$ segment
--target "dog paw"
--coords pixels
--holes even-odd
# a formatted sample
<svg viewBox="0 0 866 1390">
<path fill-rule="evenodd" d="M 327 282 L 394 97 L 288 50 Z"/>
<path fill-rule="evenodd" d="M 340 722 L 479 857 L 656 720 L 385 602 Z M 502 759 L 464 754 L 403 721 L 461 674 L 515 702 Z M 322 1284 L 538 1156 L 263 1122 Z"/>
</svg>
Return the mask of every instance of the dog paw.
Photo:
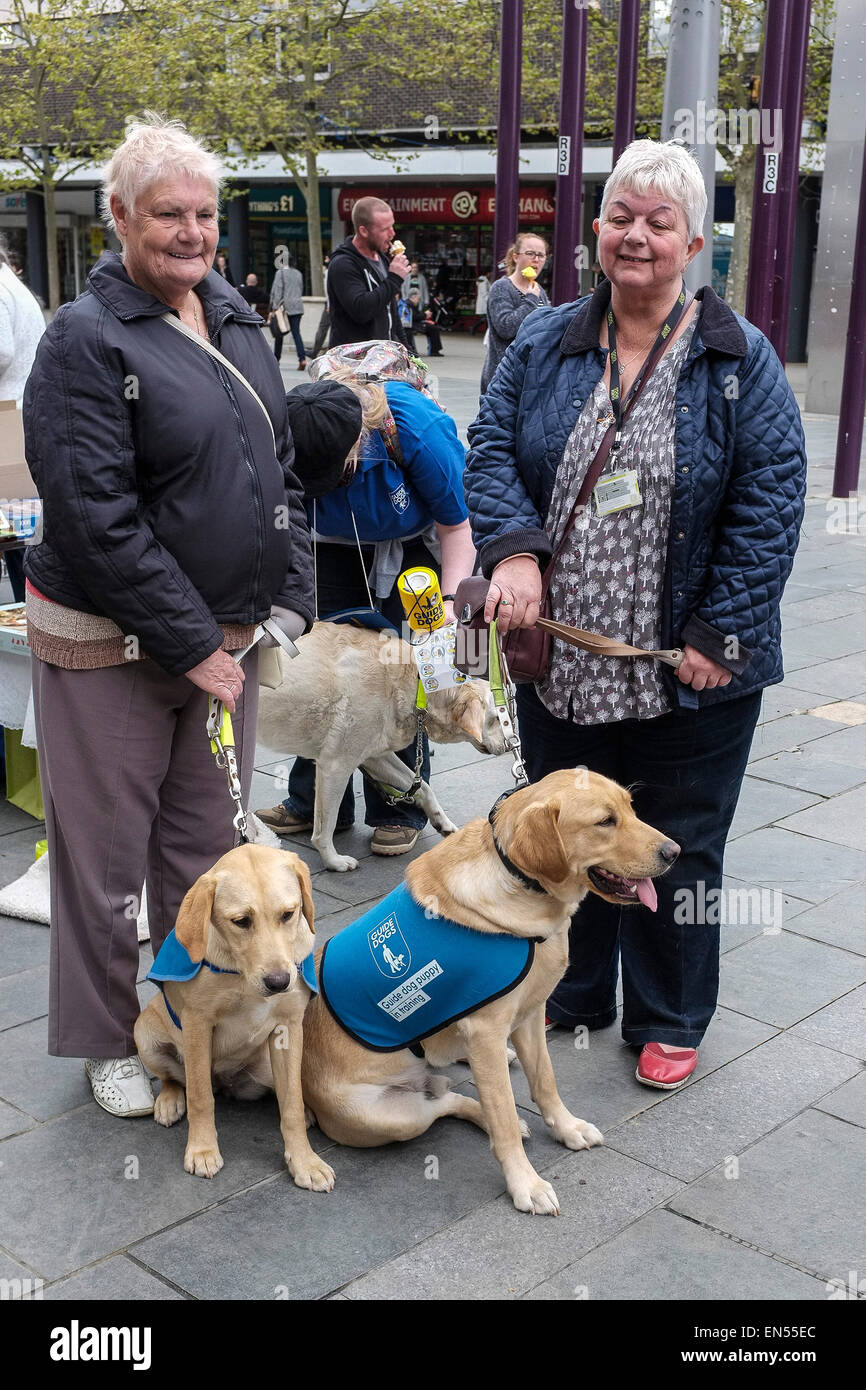
<svg viewBox="0 0 866 1390">
<path fill-rule="evenodd" d="M 184 1116 L 186 1109 L 186 1102 L 185 1093 L 182 1089 L 174 1090 L 167 1090 L 163 1088 L 156 1097 L 154 1105 L 154 1118 L 157 1123 L 169 1128 Z"/>
<path fill-rule="evenodd" d="M 456 832 L 460 828 L 445 816 L 440 819 L 433 820 L 434 828 L 443 836 L 447 836 Z"/>
<path fill-rule="evenodd" d="M 590 1148 L 604 1143 L 604 1138 L 600 1131 L 593 1125 L 576 1118 L 570 1125 L 563 1127 L 562 1131 L 557 1133 L 555 1137 L 568 1148 L 575 1150 Z"/>
<path fill-rule="evenodd" d="M 514 1048 L 507 1044 L 506 1049 L 506 1059 L 509 1067 L 514 1063 L 517 1057 L 517 1054 Z"/>
<path fill-rule="evenodd" d="M 527 1139 L 531 1138 L 531 1130 L 526 1122 L 522 1118 L 518 1117 L 518 1122 L 522 1139 Z"/>
<path fill-rule="evenodd" d="M 289 1154 L 285 1154 L 285 1161 L 296 1185 L 307 1190 L 318 1191 L 332 1191 L 335 1181 L 335 1174 L 333 1169 L 325 1162 L 315 1154 L 311 1153 L 310 1158 L 299 1161 L 294 1160 Z"/>
<path fill-rule="evenodd" d="M 357 869 L 359 865 L 359 861 L 354 857 L 347 855 L 335 855 L 326 858 L 322 856 L 325 869 L 334 872 L 344 872 Z"/>
<path fill-rule="evenodd" d="M 185 1171 L 200 1177 L 213 1178 L 223 1167 L 224 1161 L 217 1147 L 208 1148 L 188 1146 L 185 1153 L 184 1164 Z"/>
<path fill-rule="evenodd" d="M 518 1210 L 534 1214 L 559 1215 L 560 1209 L 556 1194 L 551 1184 L 535 1175 L 534 1179 L 517 1184 L 509 1190 L 514 1204 Z"/>
</svg>

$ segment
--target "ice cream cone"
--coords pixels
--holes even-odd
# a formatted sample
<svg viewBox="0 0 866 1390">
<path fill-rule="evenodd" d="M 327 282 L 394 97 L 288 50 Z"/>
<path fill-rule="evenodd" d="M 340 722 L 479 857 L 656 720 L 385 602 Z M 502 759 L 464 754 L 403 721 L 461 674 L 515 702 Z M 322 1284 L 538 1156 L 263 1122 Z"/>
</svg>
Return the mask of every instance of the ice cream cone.
<svg viewBox="0 0 866 1390">
<path fill-rule="evenodd" d="M 533 281 L 537 278 L 537 271 L 531 266 L 527 266 L 521 272 L 522 276 L 528 280 Z"/>
</svg>

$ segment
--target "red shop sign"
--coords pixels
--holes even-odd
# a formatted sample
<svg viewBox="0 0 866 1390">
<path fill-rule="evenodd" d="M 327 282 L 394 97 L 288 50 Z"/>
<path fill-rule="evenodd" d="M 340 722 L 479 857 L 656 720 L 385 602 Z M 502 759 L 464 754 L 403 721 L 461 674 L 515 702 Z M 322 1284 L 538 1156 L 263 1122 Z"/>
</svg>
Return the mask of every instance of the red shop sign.
<svg viewBox="0 0 866 1390">
<path fill-rule="evenodd" d="M 381 189 L 380 193 L 393 209 L 396 223 L 492 224 L 495 210 L 495 193 L 492 187 L 417 185 Z M 519 221 L 534 224 L 552 224 L 554 220 L 554 206 L 547 189 L 532 185 L 521 188 L 519 198 Z M 349 220 L 354 202 L 372 193 L 369 187 L 351 187 L 340 190 L 338 202 L 339 216 Z"/>
</svg>

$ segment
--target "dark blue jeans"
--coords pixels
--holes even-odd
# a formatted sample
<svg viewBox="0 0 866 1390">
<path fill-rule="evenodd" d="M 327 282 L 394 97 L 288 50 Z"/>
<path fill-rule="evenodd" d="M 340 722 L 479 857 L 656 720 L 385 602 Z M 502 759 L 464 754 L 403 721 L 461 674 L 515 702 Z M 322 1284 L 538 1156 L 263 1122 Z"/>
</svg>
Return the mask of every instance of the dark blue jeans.
<svg viewBox="0 0 866 1390">
<path fill-rule="evenodd" d="M 318 543 L 317 552 L 317 591 L 319 616 L 323 618 L 347 608 L 369 606 L 358 547 Z M 364 776 L 363 782 L 366 808 L 365 823 L 369 826 L 407 826 L 423 830 L 427 823 L 426 815 L 414 804 L 391 807 L 372 782 Z M 288 778 L 289 794 L 282 804 L 294 815 L 312 821 L 315 796 L 315 762 L 298 756 Z M 336 827 L 343 830 L 354 823 L 355 811 L 353 779 L 350 779 L 340 804 Z M 419 564 L 438 568 L 432 556 L 421 542 L 409 541 L 404 545 L 404 561 L 406 566 Z M 395 587 L 391 595 L 380 604 L 382 612 L 399 628 L 403 617 L 401 604 Z M 429 743 L 425 735 L 423 742 L 421 773 L 425 781 L 430 781 Z M 396 755 L 414 771 L 416 757 L 414 741 Z M 369 570 L 373 556 L 373 547 L 363 546 L 365 568 Z M 365 699 L 364 691 L 358 691 L 358 699 Z"/>
<path fill-rule="evenodd" d="M 518 689 L 519 725 L 527 771 L 533 783 L 554 770 L 583 766 L 631 788 L 635 811 L 641 819 L 670 836 L 682 849 L 674 868 L 655 882 L 659 909 L 654 913 L 643 906 L 619 908 L 590 892 L 573 918 L 569 935 L 569 966 L 548 1003 L 547 1016 L 566 1026 L 606 1027 L 615 1021 L 618 964 L 621 959 L 623 994 L 622 1037 L 637 1046 L 652 1041 L 697 1048 L 712 1018 L 718 995 L 719 925 L 683 921 L 683 902 L 706 903 L 710 892 L 721 888 L 724 847 L 739 795 L 761 702 L 760 692 L 693 711 L 677 711 L 653 719 L 584 727 L 551 716 L 530 685 Z M 714 916 L 698 910 L 692 916 Z"/>
<path fill-rule="evenodd" d="M 306 353 L 300 331 L 300 326 L 302 315 L 288 315 L 291 333 L 298 356 L 299 364 L 306 360 Z M 283 342 L 285 335 L 277 333 L 274 347 L 275 357 L 279 361 L 281 357 Z"/>
</svg>

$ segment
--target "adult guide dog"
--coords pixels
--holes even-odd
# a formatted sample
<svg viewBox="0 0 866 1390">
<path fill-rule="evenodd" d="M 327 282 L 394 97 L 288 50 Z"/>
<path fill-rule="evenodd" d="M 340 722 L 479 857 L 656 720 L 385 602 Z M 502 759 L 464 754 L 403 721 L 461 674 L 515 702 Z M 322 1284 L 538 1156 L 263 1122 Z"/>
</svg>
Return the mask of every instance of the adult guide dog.
<svg viewBox="0 0 866 1390">
<path fill-rule="evenodd" d="M 331 1190 L 335 1172 L 312 1150 L 307 1137 L 300 1076 L 303 1014 L 315 986 L 312 965 L 314 913 L 309 869 L 295 854 L 269 846 L 250 844 L 230 850 L 190 888 L 181 905 L 175 928 L 161 948 L 148 977 L 159 982 L 162 992 L 149 1001 L 136 1022 L 134 1035 L 139 1057 L 163 1083 L 153 1108 L 156 1122 L 168 1127 L 188 1113 L 189 1131 L 183 1166 L 188 1173 L 211 1179 L 222 1167 L 214 1115 L 214 1088 L 220 1087 L 239 1099 L 256 1099 L 272 1088 L 277 1095 L 286 1164 L 297 1186 L 318 1191 Z"/>
<path fill-rule="evenodd" d="M 555 773 L 500 800 L 488 819 L 476 819 L 409 865 L 404 886 L 362 920 L 348 988 L 331 977 L 331 954 L 351 950 L 350 925 L 315 955 L 320 991 L 304 1014 L 303 1091 L 310 1115 L 329 1137 L 345 1145 L 364 1147 L 417 1137 L 437 1118 L 452 1114 L 486 1130 L 515 1207 L 524 1212 L 556 1214 L 560 1209 L 553 1187 L 536 1172 L 522 1148 L 529 1131 L 518 1117 L 509 1077 L 506 1044 L 512 1041 L 542 1115 L 558 1141 L 575 1151 L 603 1143 L 599 1130 L 568 1112 L 558 1093 L 546 1042 L 545 1001 L 567 966 L 570 919 L 589 890 L 617 904 L 656 906 L 651 879 L 668 871 L 680 847 L 636 818 L 628 792 L 604 777 L 577 769 Z M 511 960 L 489 996 L 458 1019 L 430 1008 L 449 971 L 460 976 L 459 940 L 480 957 L 498 941 L 523 952 L 523 961 Z M 416 922 L 424 908 L 447 924 L 436 943 L 458 940 L 457 962 L 417 945 Z M 480 1101 L 450 1092 L 448 1079 L 429 1070 L 468 1057 Z M 377 979 L 376 971 L 403 979 L 394 989 Z M 370 1021 L 361 1020 L 360 995 L 368 996 Z M 423 1057 L 407 1049 L 423 1040 Z"/>
<path fill-rule="evenodd" d="M 418 672 L 410 646 L 392 631 L 377 631 L 329 622 L 317 622 L 309 634 L 297 640 L 298 656 L 290 660 L 280 655 L 284 679 L 278 689 L 260 691 L 258 738 L 275 752 L 297 754 L 316 761 L 316 790 L 312 839 L 326 869 L 339 872 L 358 868 L 356 858 L 337 853 L 333 840 L 340 800 L 354 769 L 363 766 L 375 779 L 404 794 L 413 784 L 413 774 L 395 754 L 415 737 Z M 434 692 L 427 696 L 426 732 L 432 741 L 447 743 L 469 741 L 480 753 L 501 754 L 506 748 L 487 682 L 469 679 L 463 684 Z M 427 782 L 422 782 L 415 798 L 439 833 L 450 835 L 456 830 Z"/>
</svg>

